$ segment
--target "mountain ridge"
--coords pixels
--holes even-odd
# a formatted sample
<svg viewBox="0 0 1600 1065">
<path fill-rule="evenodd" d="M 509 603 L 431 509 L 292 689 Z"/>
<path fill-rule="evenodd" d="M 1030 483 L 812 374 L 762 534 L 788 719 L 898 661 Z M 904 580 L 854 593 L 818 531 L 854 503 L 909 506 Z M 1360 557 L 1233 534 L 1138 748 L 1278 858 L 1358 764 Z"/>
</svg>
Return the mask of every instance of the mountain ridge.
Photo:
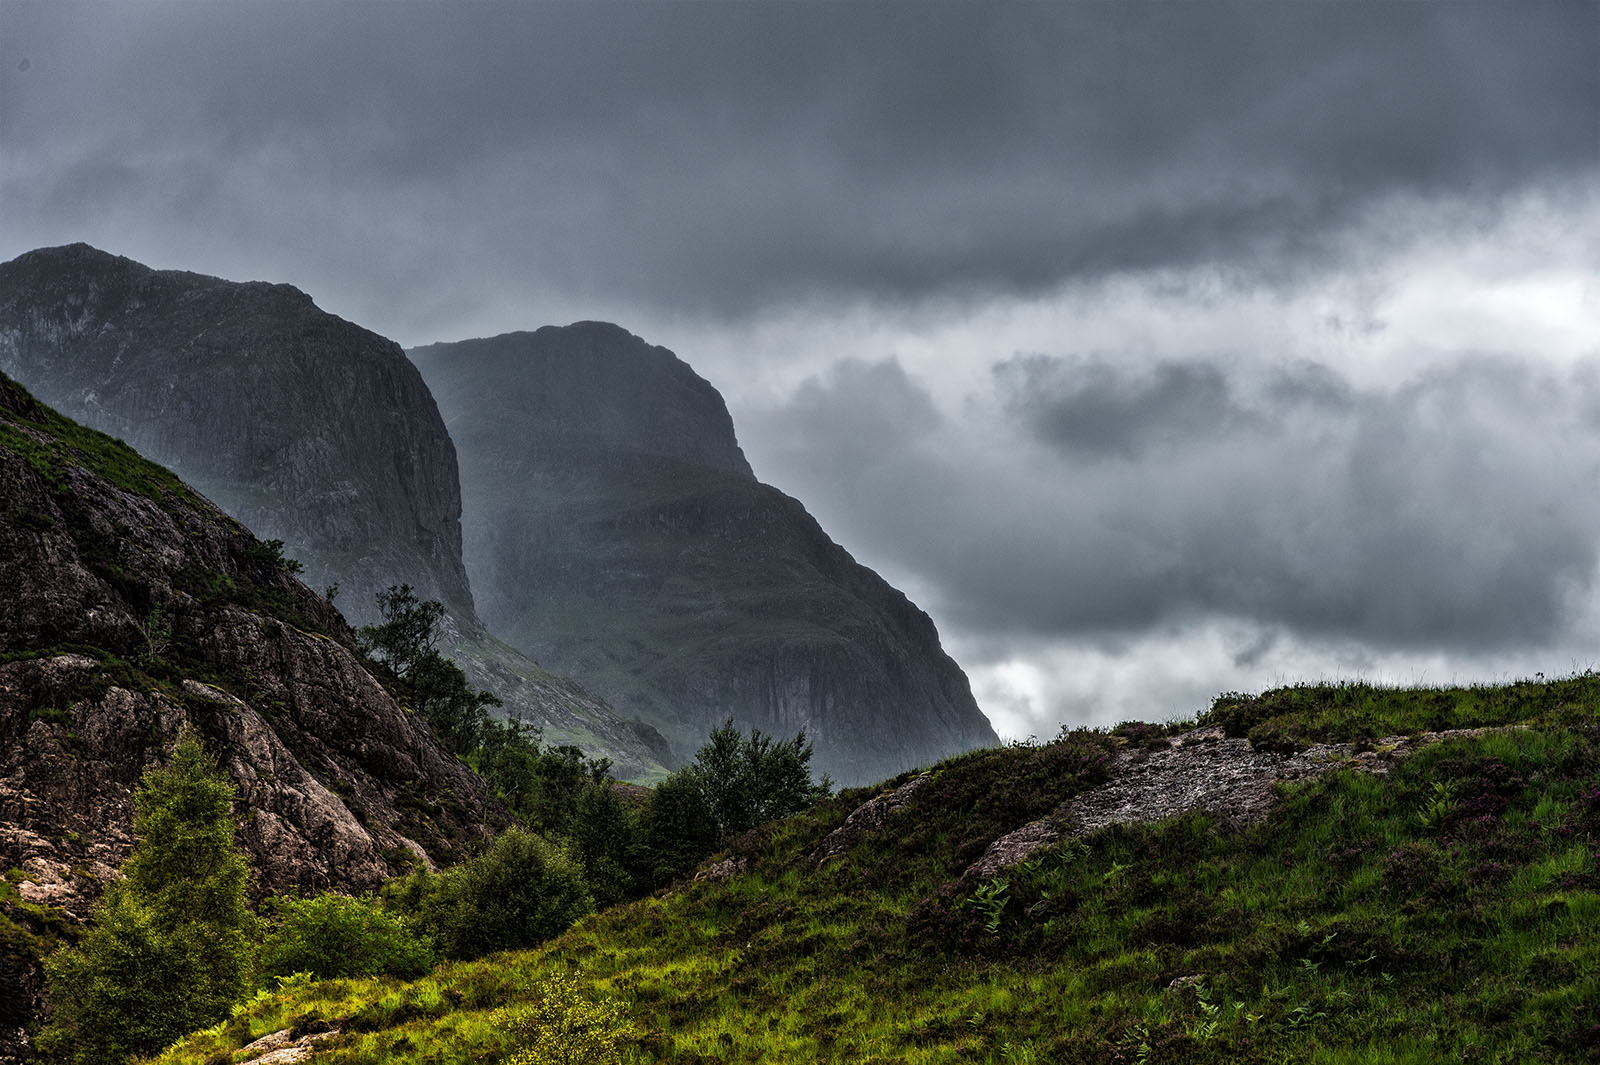
<svg viewBox="0 0 1600 1065">
<path fill-rule="evenodd" d="M 420 598 L 442 601 L 450 613 L 445 649 L 461 662 L 471 682 L 502 697 L 506 713 L 544 728 L 548 743 L 577 743 L 614 761 L 619 775 L 653 777 L 665 773 L 666 742 L 570 680 L 553 676 L 491 636 L 479 620 L 461 557 L 456 452 L 426 384 L 395 342 L 317 308 L 312 297 L 288 284 L 228 281 L 192 272 L 160 270 L 81 244 L 30 251 L 0 266 L 0 367 L 53 406 L 163 462 L 265 539 L 280 539 L 315 588 L 339 586 L 338 603 L 356 623 L 376 620 L 375 594 L 392 585 L 409 584 Z"/>
<path fill-rule="evenodd" d="M 623 713 L 641 717 L 669 736 L 681 758 L 722 720 L 784 736 L 803 728 L 816 747 L 815 766 L 844 782 L 862 782 L 997 740 L 958 665 L 942 650 L 932 619 L 826 535 L 800 502 L 755 479 L 720 394 L 677 355 L 610 323 L 589 322 L 410 349 L 457 443 L 464 503 L 463 554 L 486 621 L 513 645 L 597 690 Z"/>
</svg>

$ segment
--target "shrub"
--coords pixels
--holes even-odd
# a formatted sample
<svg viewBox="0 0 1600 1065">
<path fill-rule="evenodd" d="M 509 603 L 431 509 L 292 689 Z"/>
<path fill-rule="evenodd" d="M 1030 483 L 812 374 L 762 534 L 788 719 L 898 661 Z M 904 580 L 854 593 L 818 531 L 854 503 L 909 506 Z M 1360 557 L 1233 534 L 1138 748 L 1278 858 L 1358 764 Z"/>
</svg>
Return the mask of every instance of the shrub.
<svg viewBox="0 0 1600 1065">
<path fill-rule="evenodd" d="M 504 1027 L 517 1037 L 524 1047 L 508 1059 L 507 1065 L 607 1065 L 621 1061 L 620 1051 L 624 1043 L 638 1035 L 619 1005 L 612 1001 L 592 1001 L 581 996 L 571 977 L 557 973 L 539 986 L 533 1003 L 507 1012 L 503 1020 Z"/>
<path fill-rule="evenodd" d="M 413 916 L 420 930 L 431 938 L 439 951 L 450 958 L 471 959 L 496 951 L 534 946 L 557 935 L 594 907 L 579 861 L 565 848 L 527 830 L 512 828 L 503 833 L 486 852 L 436 875 L 422 870 L 398 882 L 387 891 L 390 906 Z"/>
<path fill-rule="evenodd" d="M 263 976 L 282 977 L 305 971 L 319 978 L 356 977 L 387 975 L 410 980 L 430 970 L 435 960 L 430 942 L 413 931 L 403 919 L 382 910 L 370 896 L 357 898 L 332 894 L 303 899 L 274 897 L 267 902 L 274 926 L 262 944 L 260 965 Z"/>
</svg>

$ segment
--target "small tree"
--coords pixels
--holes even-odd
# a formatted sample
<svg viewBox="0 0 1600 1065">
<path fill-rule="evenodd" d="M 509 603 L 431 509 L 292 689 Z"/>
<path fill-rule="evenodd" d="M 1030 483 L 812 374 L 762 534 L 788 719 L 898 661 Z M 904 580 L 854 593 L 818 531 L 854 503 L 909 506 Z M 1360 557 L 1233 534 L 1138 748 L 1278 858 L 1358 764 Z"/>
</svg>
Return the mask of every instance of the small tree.
<svg viewBox="0 0 1600 1065">
<path fill-rule="evenodd" d="M 376 598 L 382 621 L 376 625 L 361 626 L 358 633 L 364 648 L 378 657 L 397 677 L 404 678 L 414 665 L 425 656 L 435 652 L 438 625 L 445 613 L 443 605 L 437 601 L 420 601 L 409 584 L 401 584 L 377 593 Z"/>
<path fill-rule="evenodd" d="M 761 823 L 800 812 L 829 790 L 826 784 L 812 784 L 809 767 L 813 749 L 802 730 L 789 740 L 777 741 L 755 729 L 746 737 L 742 737 L 730 719 L 712 732 L 697 754 L 695 768 L 717 825 L 719 836 L 722 842 Z"/>
<path fill-rule="evenodd" d="M 803 730 L 790 740 L 776 741 L 756 730 L 743 737 L 730 719 L 713 731 L 698 752 L 695 763 L 670 775 L 654 788 L 641 820 L 642 853 L 636 861 L 651 882 L 658 885 L 686 875 L 697 863 L 736 836 L 760 823 L 797 813 L 830 791 L 826 776 L 820 784 L 811 782 L 809 765 L 813 750 Z"/>
<path fill-rule="evenodd" d="M 687 875 L 701 860 L 715 851 L 719 841 L 717 822 L 696 769 L 689 767 L 674 772 L 654 787 L 642 818 L 643 871 L 653 885 L 662 885 Z"/>
<path fill-rule="evenodd" d="M 488 720 L 487 707 L 500 705 L 500 700 L 487 691 L 472 689 L 458 666 L 436 650 L 438 626 L 446 611 L 439 601 L 420 601 L 408 584 L 400 584 L 377 594 L 381 623 L 362 627 L 358 633 L 364 649 L 378 658 L 400 681 L 416 712 L 429 721 L 442 743 L 455 754 L 465 755 L 477 747 Z"/>
<path fill-rule="evenodd" d="M 246 903 L 247 864 L 235 842 L 231 811 L 235 788 L 190 728 L 183 730 L 168 767 L 147 772 L 134 793 L 136 846 L 123 868 L 123 879 L 111 885 L 77 946 L 61 948 L 44 962 L 53 1016 L 39 1041 L 46 1052 L 77 1065 L 98 1065 L 159 1049 L 179 1036 L 220 1020 L 251 985 L 255 920 Z"/>
</svg>

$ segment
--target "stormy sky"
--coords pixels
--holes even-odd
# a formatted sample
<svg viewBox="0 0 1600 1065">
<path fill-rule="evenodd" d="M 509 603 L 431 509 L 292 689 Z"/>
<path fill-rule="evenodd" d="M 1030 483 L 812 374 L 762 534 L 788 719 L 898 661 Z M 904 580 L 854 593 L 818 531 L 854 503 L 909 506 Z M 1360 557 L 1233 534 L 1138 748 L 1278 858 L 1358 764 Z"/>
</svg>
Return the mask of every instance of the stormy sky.
<svg viewBox="0 0 1600 1065">
<path fill-rule="evenodd" d="M 155 266 L 296 284 L 329 309 L 410 346 L 599 317 L 674 349 L 725 394 L 757 475 L 801 498 L 836 538 L 928 609 L 1002 735 L 1052 734 L 1059 723 L 1186 716 L 1218 693 L 1307 679 L 1450 683 L 1600 667 L 1600 2 L 1557 2 L 835 3 L 831 2 L 129 3 L 0 0 L 0 258 L 78 239 Z"/>
</svg>

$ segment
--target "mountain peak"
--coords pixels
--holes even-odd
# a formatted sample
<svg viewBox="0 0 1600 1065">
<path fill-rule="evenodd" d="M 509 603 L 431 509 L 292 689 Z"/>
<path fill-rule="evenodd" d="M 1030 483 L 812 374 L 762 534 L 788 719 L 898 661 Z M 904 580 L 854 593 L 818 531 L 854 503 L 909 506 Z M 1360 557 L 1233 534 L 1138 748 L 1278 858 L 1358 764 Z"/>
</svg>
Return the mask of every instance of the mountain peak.
<svg viewBox="0 0 1600 1065">
<path fill-rule="evenodd" d="M 407 353 L 427 378 L 445 376 L 475 390 L 503 424 L 520 423 L 551 446 L 572 445 L 686 462 L 754 480 L 754 475 L 736 439 L 733 423 L 720 393 L 671 350 L 651 344 L 620 326 L 602 321 L 579 321 L 566 326 L 546 326 L 536 330 L 412 349 Z M 495 381 L 515 381 L 515 388 L 501 389 Z"/>
<path fill-rule="evenodd" d="M 842 782 L 865 782 L 998 739 L 974 701 L 967 678 L 942 649 L 931 619 L 832 541 L 799 502 L 756 480 L 740 449 L 721 394 L 674 354 L 609 323 L 581 323 L 412 350 L 456 441 L 462 473 L 464 556 L 484 620 L 512 645 L 595 690 L 620 710 L 657 727 L 685 758 L 724 720 L 786 737 L 803 728 L 815 745 L 815 766 Z"/>
</svg>

